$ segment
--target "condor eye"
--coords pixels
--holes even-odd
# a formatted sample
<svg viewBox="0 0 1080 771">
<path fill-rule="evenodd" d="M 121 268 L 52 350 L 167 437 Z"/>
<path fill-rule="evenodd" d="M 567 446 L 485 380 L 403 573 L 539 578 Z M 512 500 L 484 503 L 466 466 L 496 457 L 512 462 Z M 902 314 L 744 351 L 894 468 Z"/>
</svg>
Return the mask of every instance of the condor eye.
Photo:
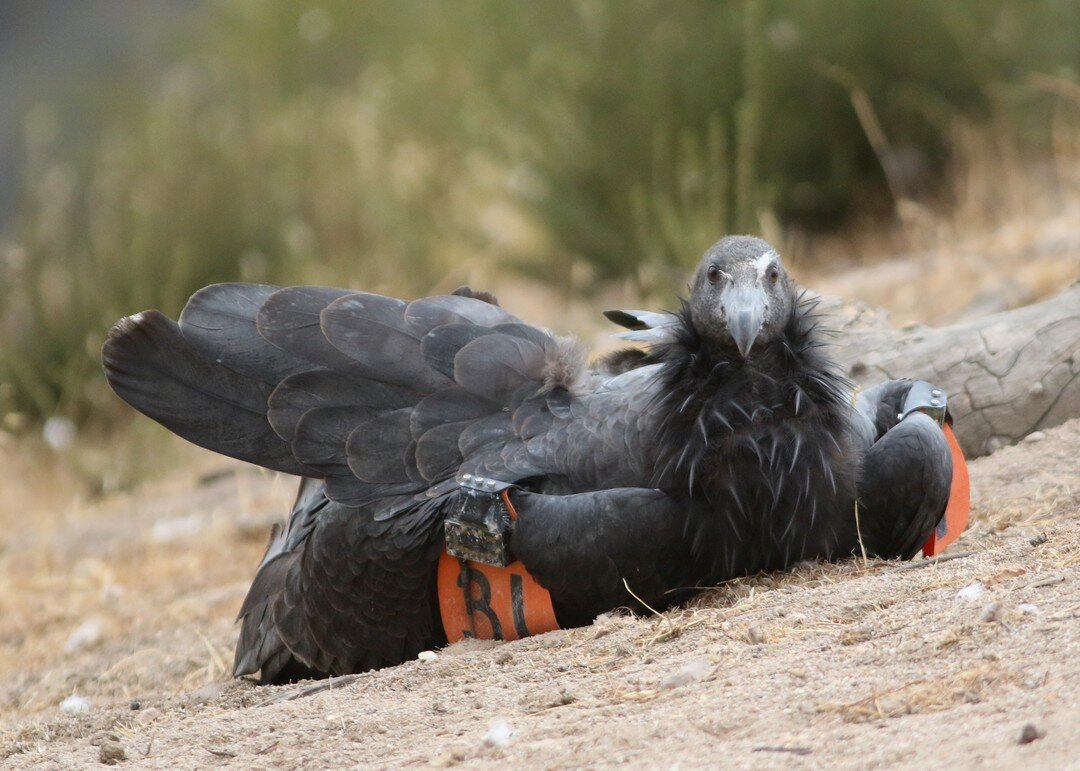
<svg viewBox="0 0 1080 771">
<path fill-rule="evenodd" d="M 710 282 L 714 283 L 718 280 L 720 276 L 720 272 L 719 268 L 715 265 L 710 265 L 707 270 L 707 277 Z"/>
</svg>

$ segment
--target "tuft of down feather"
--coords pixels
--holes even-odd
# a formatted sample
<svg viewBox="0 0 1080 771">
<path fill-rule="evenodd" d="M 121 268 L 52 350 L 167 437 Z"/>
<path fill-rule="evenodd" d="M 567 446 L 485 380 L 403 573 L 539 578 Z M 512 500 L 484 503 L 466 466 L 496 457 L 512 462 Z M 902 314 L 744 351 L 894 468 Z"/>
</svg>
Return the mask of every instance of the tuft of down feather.
<svg viewBox="0 0 1080 771">
<path fill-rule="evenodd" d="M 543 376 L 542 392 L 547 393 L 562 388 L 572 393 L 583 385 L 587 362 L 586 349 L 579 339 L 571 336 L 555 337 L 555 345 L 548 348 L 545 353 L 545 359 L 542 372 Z"/>
</svg>

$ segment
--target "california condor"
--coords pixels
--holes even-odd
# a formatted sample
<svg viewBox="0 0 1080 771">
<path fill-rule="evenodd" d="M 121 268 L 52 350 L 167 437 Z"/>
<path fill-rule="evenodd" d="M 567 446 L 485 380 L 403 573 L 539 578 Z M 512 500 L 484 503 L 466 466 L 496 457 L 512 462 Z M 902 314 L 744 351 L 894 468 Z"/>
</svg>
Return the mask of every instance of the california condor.
<svg viewBox="0 0 1080 771">
<path fill-rule="evenodd" d="M 120 320 L 102 350 L 107 379 L 122 399 L 187 440 L 225 455 L 304 478 L 288 524 L 276 531 L 243 607 L 234 671 L 274 682 L 306 676 L 350 673 L 395 664 L 446 642 L 436 587 L 446 520 L 466 503 L 469 479 L 499 486 L 516 515 L 506 534 L 508 550 L 549 593 L 560 626 L 588 625 L 597 614 L 619 606 L 664 608 L 684 600 L 698 587 L 811 559 L 842 559 L 858 553 L 907 559 L 916 553 L 943 516 L 953 475 L 950 449 L 938 423 L 944 412 L 944 395 L 928 410 L 927 384 L 893 380 L 857 395 L 829 358 L 814 302 L 793 283 L 774 247 L 755 237 L 728 237 L 707 250 L 693 278 L 689 298 L 676 313 L 610 312 L 609 317 L 632 330 L 623 334 L 645 345 L 588 363 L 580 342 L 524 323 L 486 296 L 459 293 L 407 301 L 343 289 L 235 284 L 211 285 L 192 296 L 177 322 L 151 310 Z"/>
</svg>

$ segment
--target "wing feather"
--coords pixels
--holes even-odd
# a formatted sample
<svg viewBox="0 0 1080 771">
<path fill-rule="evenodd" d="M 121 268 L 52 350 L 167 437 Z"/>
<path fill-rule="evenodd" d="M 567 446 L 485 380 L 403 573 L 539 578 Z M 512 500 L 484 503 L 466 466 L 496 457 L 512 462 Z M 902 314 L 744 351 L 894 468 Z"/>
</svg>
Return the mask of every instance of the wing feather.
<svg viewBox="0 0 1080 771">
<path fill-rule="evenodd" d="M 179 317 L 179 328 L 187 342 L 204 357 L 248 377 L 274 386 L 288 376 L 312 368 L 310 363 L 272 345 L 258 332 L 256 318 L 260 308 L 281 287 L 258 284 L 227 283 L 208 286 L 195 293 L 189 300 Z"/>
<path fill-rule="evenodd" d="M 271 388 L 268 384 L 247 377 L 204 357 L 187 342 L 176 323 L 156 311 L 148 311 L 119 321 L 113 328 L 103 348 L 103 363 L 109 384 L 126 402 L 180 436 L 207 449 L 268 468 L 300 475 L 310 472 L 292 454 L 287 443 L 274 432 L 266 418 L 266 407 Z"/>
<path fill-rule="evenodd" d="M 352 293 L 332 302 L 321 313 L 322 332 L 331 345 L 359 364 L 368 379 L 406 386 L 429 393 L 452 384 L 450 378 L 430 366 L 422 356 L 420 342 L 423 334 L 404 317 L 407 305 L 404 301 L 368 293 Z"/>
</svg>

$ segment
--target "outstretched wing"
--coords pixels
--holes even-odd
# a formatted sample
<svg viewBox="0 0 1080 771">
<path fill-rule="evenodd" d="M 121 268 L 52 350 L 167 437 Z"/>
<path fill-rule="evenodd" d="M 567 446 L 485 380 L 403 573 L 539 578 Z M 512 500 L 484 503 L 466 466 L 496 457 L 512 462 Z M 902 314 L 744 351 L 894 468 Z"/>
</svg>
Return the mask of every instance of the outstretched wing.
<svg viewBox="0 0 1080 771">
<path fill-rule="evenodd" d="M 375 294 L 319 287 L 279 288 L 265 285 L 223 284 L 203 289 L 190 300 L 177 325 L 154 310 L 122 320 L 111 332 L 102 354 L 107 375 L 116 392 L 132 405 L 198 445 L 272 469 L 324 479 L 327 497 L 349 506 L 373 506 L 379 520 L 456 490 L 454 476 L 465 471 L 512 481 L 536 479 L 578 490 L 604 485 L 639 485 L 648 475 L 641 458 L 640 419 L 652 397 L 648 366 L 598 384 L 577 344 L 526 324 L 496 305 L 465 295 L 445 295 L 407 302 Z"/>
</svg>

